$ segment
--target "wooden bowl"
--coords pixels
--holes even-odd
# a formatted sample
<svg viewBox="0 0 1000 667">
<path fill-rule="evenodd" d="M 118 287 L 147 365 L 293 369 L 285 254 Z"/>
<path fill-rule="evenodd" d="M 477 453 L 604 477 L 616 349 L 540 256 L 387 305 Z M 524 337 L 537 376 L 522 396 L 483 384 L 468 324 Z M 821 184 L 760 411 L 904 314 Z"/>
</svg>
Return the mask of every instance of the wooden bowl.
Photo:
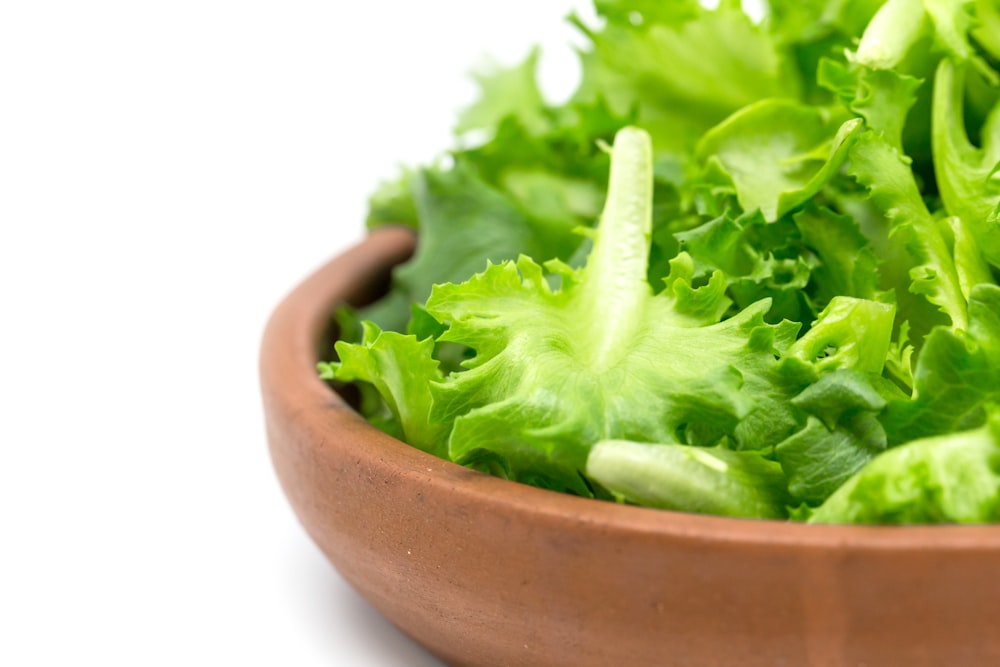
<svg viewBox="0 0 1000 667">
<path fill-rule="evenodd" d="M 279 304 L 264 333 L 261 356 L 261 381 L 271 456 L 283 489 L 304 527 L 341 574 L 388 619 L 446 663 L 470 667 L 757 666 L 1000 666 L 1000 526 L 868 527 L 819 526 L 711 517 L 632 507 L 563 495 L 487 476 L 427 455 L 373 428 L 317 376 L 316 367 L 336 304 L 370 301 L 383 288 L 390 268 L 408 257 L 415 246 L 412 234 L 403 228 L 384 228 L 317 271 Z"/>
</svg>

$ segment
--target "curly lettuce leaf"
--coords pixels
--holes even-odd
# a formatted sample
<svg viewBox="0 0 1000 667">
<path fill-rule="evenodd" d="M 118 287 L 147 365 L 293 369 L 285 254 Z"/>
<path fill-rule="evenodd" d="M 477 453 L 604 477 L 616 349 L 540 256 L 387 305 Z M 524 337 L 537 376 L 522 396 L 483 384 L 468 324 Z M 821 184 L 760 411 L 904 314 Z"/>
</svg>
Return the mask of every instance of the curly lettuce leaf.
<svg viewBox="0 0 1000 667">
<path fill-rule="evenodd" d="M 776 446 L 775 455 L 787 477 L 789 492 L 800 501 L 813 504 L 821 503 L 846 480 L 887 447 L 888 439 L 878 417 L 887 404 L 886 395 L 899 392 L 880 377 L 889 352 L 894 312 L 892 305 L 837 295 L 820 315 L 810 330 L 788 349 L 782 363 L 789 367 L 803 366 L 814 374 L 816 379 L 790 401 L 805 418 L 801 428 Z"/>
<path fill-rule="evenodd" d="M 513 116 L 500 120 L 491 141 L 455 152 L 454 157 L 460 167 L 466 168 L 490 186 L 505 193 L 544 235 L 543 240 L 559 246 L 566 242 L 569 231 L 579 226 L 591 226 L 600 212 L 605 193 L 608 155 L 599 148 L 602 142 L 611 141 L 616 131 L 630 123 L 632 115 L 616 115 L 601 99 L 592 103 L 573 102 L 556 111 L 550 109 L 551 121 L 545 134 L 536 136 Z"/>
<path fill-rule="evenodd" d="M 861 184 L 869 189 L 871 201 L 883 212 L 892 227 L 890 234 L 903 242 L 913 261 L 909 273 L 911 281 L 910 290 L 923 296 L 949 318 L 954 328 L 965 329 L 968 325 L 967 306 L 953 256 L 946 237 L 939 222 L 932 216 L 920 194 L 916 180 L 905 159 L 884 136 L 869 130 L 861 135 L 851 151 L 849 171 Z"/>
<path fill-rule="evenodd" d="M 965 128 L 963 107 L 966 67 L 954 64 L 950 59 L 943 59 L 938 66 L 934 84 L 933 127 L 934 167 L 941 198 L 949 215 L 959 217 L 969 228 L 983 257 L 994 266 L 1000 268 L 1000 151 L 1000 100 L 994 107 L 981 132 L 981 147 L 972 146 Z"/>
<path fill-rule="evenodd" d="M 772 322 L 789 321 L 808 322 L 815 312 L 805 288 L 817 263 L 814 256 L 803 255 L 798 252 L 801 240 L 789 218 L 769 225 L 758 210 L 737 216 L 731 211 L 691 229 L 675 233 L 680 248 L 695 260 L 695 276 L 700 279 L 719 271 L 725 277 L 729 292 L 737 309 L 742 309 L 767 298 L 772 305 L 766 317 Z"/>
<path fill-rule="evenodd" d="M 831 36 L 839 38 L 833 43 L 847 45 L 848 40 L 858 38 L 885 0 L 769 0 L 765 4 L 766 12 L 765 19 L 769 24 L 771 32 L 780 38 L 783 43 L 811 43 L 830 44 Z"/>
<path fill-rule="evenodd" d="M 550 226 L 529 218 L 506 193 L 483 182 L 469 169 L 460 167 L 448 171 L 427 169 L 414 173 L 411 178 L 411 191 L 421 230 L 420 241 L 413 257 L 394 271 L 391 291 L 387 297 L 361 313 L 363 318 L 376 322 L 381 328 L 399 331 L 405 330 L 411 304 L 424 302 L 435 283 L 463 280 L 481 268 L 484 260 L 502 261 L 526 252 L 542 257 L 571 255 L 579 240 L 564 222 L 556 221 Z"/>
<path fill-rule="evenodd" d="M 820 372 L 849 368 L 868 373 L 881 373 L 889 348 L 895 312 L 894 305 L 842 296 L 833 299 L 819 316 L 813 326 L 788 349 L 785 356 L 811 364 Z"/>
<path fill-rule="evenodd" d="M 535 76 L 538 52 L 533 52 L 523 63 L 511 68 L 484 69 L 475 74 L 484 97 L 465 112 L 456 132 L 479 131 L 484 141 L 451 152 L 453 165 L 404 170 L 397 179 L 383 183 L 370 199 L 368 225 L 403 224 L 417 228 L 421 240 L 414 258 L 396 270 L 389 294 L 381 302 L 359 313 L 359 317 L 374 321 L 387 330 L 404 331 L 411 306 L 425 301 L 433 284 L 463 281 L 489 261 L 512 259 L 524 252 L 541 260 L 552 258 L 571 259 L 583 244 L 574 229 L 593 224 L 604 199 L 608 159 L 599 142 L 612 140 L 614 133 L 634 119 L 632 112 L 614 113 L 603 99 L 571 102 L 560 107 L 549 107 L 541 96 Z"/>
<path fill-rule="evenodd" d="M 794 97 L 799 84 L 794 71 L 769 33 L 761 26 L 755 25 L 735 2 L 722 2 L 714 11 L 692 3 L 645 3 L 637 8 L 637 15 L 623 9 L 624 2 L 603 3 L 604 12 L 626 20 L 611 20 L 600 30 L 588 28 L 578 19 L 573 19 L 592 43 L 592 53 L 584 57 L 583 81 L 577 94 L 578 99 L 604 98 L 619 111 L 636 108 L 638 112 L 637 122 L 650 132 L 658 152 L 667 149 L 684 152 L 690 149 L 699 134 L 747 104 L 769 97 Z"/>
<path fill-rule="evenodd" d="M 769 224 L 758 210 L 737 216 L 731 211 L 691 229 L 674 234 L 681 248 L 695 259 L 698 276 L 720 270 L 727 278 L 730 292 L 740 309 L 764 298 L 772 299 L 769 321 L 787 320 L 808 323 L 836 296 L 848 296 L 872 300 L 884 300 L 888 298 L 879 287 L 878 261 L 868 241 L 851 217 L 839 215 L 823 207 L 808 205 L 794 214 Z"/>
<path fill-rule="evenodd" d="M 977 23 L 977 5 L 971 0 L 889 0 L 879 10 L 866 28 L 856 50 L 847 54 L 853 65 L 868 82 L 878 81 L 882 90 L 872 97 L 873 110 L 884 122 L 897 127 L 904 118 L 904 148 L 895 147 L 915 158 L 914 172 L 923 178 L 933 179 L 931 136 L 931 91 L 929 85 L 920 86 L 912 113 L 899 112 L 897 120 L 893 121 L 893 104 L 885 104 L 892 95 L 905 96 L 908 79 L 931 81 L 940 60 L 950 60 L 973 67 L 989 87 L 999 85 L 1000 77 L 977 47 L 972 31 Z M 883 127 L 882 123 L 871 126 L 879 132 Z"/>
<path fill-rule="evenodd" d="M 543 135 L 549 125 L 545 101 L 536 79 L 536 73 L 540 51 L 536 46 L 523 62 L 513 67 L 505 68 L 490 62 L 472 74 L 480 89 L 480 98 L 461 113 L 454 129 L 456 133 L 461 134 L 474 130 L 492 132 L 504 119 L 513 118 L 533 135 Z"/>
<path fill-rule="evenodd" d="M 809 518 L 810 523 L 920 524 L 935 523 L 984 523 L 1000 521 L 1000 410 L 993 406 L 990 420 L 979 428 L 912 441 L 882 453 L 833 493 Z"/>
<path fill-rule="evenodd" d="M 776 347 L 786 347 L 794 335 L 795 325 L 768 326 L 762 318 L 769 305 L 764 301 L 728 319 L 720 320 L 729 305 L 720 275 L 698 288 L 691 285 L 691 260 L 682 255 L 675 259 L 667 288 L 655 296 L 646 281 L 651 226 L 652 152 L 647 133 L 625 128 L 615 139 L 608 199 L 587 265 L 578 271 L 550 263 L 563 284 L 553 289 L 540 266 L 528 258 L 493 266 L 464 283 L 435 286 L 426 310 L 450 328 L 440 337 L 476 350 L 465 370 L 433 385 L 432 419 L 441 422 L 455 421 L 448 452 L 455 461 L 473 459 L 486 450 L 505 463 L 507 474 L 515 479 L 538 470 L 539 460 L 549 461 L 549 483 L 577 489 L 590 447 L 599 440 L 616 439 L 709 445 L 730 437 L 741 448 L 760 448 L 773 441 L 772 430 L 785 428 L 779 398 L 784 390 L 772 379 Z M 768 420 L 747 419 L 760 409 L 768 412 Z M 581 330 L 580 322 L 601 323 Z"/>
<path fill-rule="evenodd" d="M 371 322 L 365 322 L 361 344 L 351 344 L 341 340 L 335 343 L 339 361 L 334 363 L 320 363 L 320 378 L 348 382 L 362 382 L 374 387 L 384 400 L 390 414 L 383 423 L 383 429 L 393 434 L 399 434 L 408 443 L 435 455 L 443 456 L 447 431 L 441 425 L 432 423 L 429 417 L 431 401 L 430 384 L 442 378 L 439 363 L 433 357 L 434 341 L 429 338 L 418 340 L 416 336 L 383 331 Z"/>
<path fill-rule="evenodd" d="M 819 258 L 820 264 L 811 270 L 809 289 L 812 301 L 824 307 L 837 296 L 843 296 L 882 301 L 886 298 L 879 285 L 878 259 L 869 242 L 853 218 L 836 214 L 828 208 L 809 206 L 796 213 L 793 218 L 805 247 Z"/>
<path fill-rule="evenodd" d="M 817 73 L 819 84 L 835 93 L 848 109 L 863 119 L 867 127 L 881 134 L 899 153 L 904 151 L 903 140 L 909 111 L 916 104 L 918 90 L 924 82 L 920 79 L 894 70 L 876 69 L 852 63 L 843 63 L 831 58 L 824 58 L 819 61 Z"/>
<path fill-rule="evenodd" d="M 882 420 L 894 443 L 941 434 L 973 426 L 982 421 L 985 407 L 988 403 L 1000 402 L 1000 286 L 983 284 L 973 288 L 969 302 L 969 325 L 966 331 L 938 327 L 931 332 L 920 351 L 913 376 L 914 394 L 912 398 L 890 403 Z"/>
<path fill-rule="evenodd" d="M 981 443 L 995 438 L 996 405 L 1000 403 L 1000 82 L 996 0 L 769 0 L 761 20 L 750 20 L 732 0 L 710 10 L 693 1 L 594 0 L 600 23 L 581 27 L 590 44 L 581 49 L 582 83 L 564 106 L 547 105 L 535 78 L 538 51 L 513 68 L 479 72 L 481 99 L 461 117 L 452 165 L 405 171 L 372 195 L 369 224 L 400 223 L 417 228 L 421 243 L 412 261 L 398 269 L 388 298 L 340 323 L 375 320 L 359 328 L 356 345 L 338 344 L 339 362 L 321 366 L 323 377 L 357 384 L 363 409 L 377 426 L 428 451 L 478 469 L 542 487 L 666 508 L 749 516 L 805 518 L 868 522 L 997 520 L 990 510 L 997 458 Z M 617 137 L 611 189 L 607 187 L 608 154 L 599 147 Z M 965 498 L 945 485 L 967 483 Z"/>
<path fill-rule="evenodd" d="M 974 51 L 969 39 L 969 31 L 972 26 L 972 12 L 973 0 L 888 0 L 875 14 L 865 30 L 853 58 L 858 63 L 873 69 L 888 70 L 898 68 L 913 51 L 926 44 L 952 57 L 963 60 L 973 57 Z"/>
<path fill-rule="evenodd" d="M 877 417 L 886 404 L 885 398 L 873 388 L 870 377 L 853 370 L 839 370 L 825 375 L 793 399 L 793 404 L 808 415 L 803 428 L 776 446 L 776 456 L 788 478 L 788 490 L 796 499 L 818 505 L 887 446 L 887 436 Z"/>
<path fill-rule="evenodd" d="M 767 100 L 745 107 L 706 133 L 698 144 L 697 155 L 707 164 L 707 169 L 731 180 L 740 204 L 744 211 L 760 210 L 768 221 L 773 221 L 808 201 L 838 172 L 861 128 L 861 121 L 854 119 L 844 121 L 825 110 L 784 100 Z"/>
</svg>

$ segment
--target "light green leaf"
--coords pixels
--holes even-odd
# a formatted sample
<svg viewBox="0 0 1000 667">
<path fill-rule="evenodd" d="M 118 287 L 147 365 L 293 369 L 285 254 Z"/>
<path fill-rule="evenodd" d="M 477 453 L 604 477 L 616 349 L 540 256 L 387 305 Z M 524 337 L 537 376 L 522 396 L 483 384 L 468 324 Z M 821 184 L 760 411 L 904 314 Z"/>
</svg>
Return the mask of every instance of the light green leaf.
<svg viewBox="0 0 1000 667">
<path fill-rule="evenodd" d="M 490 63 L 472 74 L 480 88 L 480 99 L 462 112 L 454 129 L 459 134 L 474 130 L 493 131 L 505 117 L 513 117 L 533 135 L 542 135 L 549 126 L 549 121 L 544 110 L 545 102 L 536 80 L 536 72 L 540 51 L 535 47 L 525 60 L 515 67 L 505 68 Z"/>
<path fill-rule="evenodd" d="M 913 174 L 903 157 L 885 138 L 867 130 L 860 137 L 852 150 L 849 170 L 860 183 L 869 189 L 871 199 L 893 225 L 892 234 L 904 242 L 915 263 L 910 271 L 912 281 L 911 290 L 924 296 L 950 318 L 954 328 L 965 329 L 968 323 L 967 307 L 950 249 L 937 221 L 930 214 L 921 196 Z"/>
<path fill-rule="evenodd" d="M 421 239 L 413 257 L 394 271 L 392 290 L 386 299 L 361 313 L 384 329 L 404 330 L 411 304 L 425 302 L 434 283 L 463 280 L 483 268 L 487 262 L 514 258 L 524 251 L 543 258 L 554 247 L 568 255 L 580 241 L 564 223 L 553 228 L 531 220 L 505 193 L 486 184 L 467 168 L 458 168 L 448 171 L 427 169 L 413 174 L 411 185 L 415 207 L 420 221 Z M 562 244 L 554 243 L 553 238 L 563 238 Z"/>
<path fill-rule="evenodd" d="M 969 302 L 970 322 L 968 332 L 938 327 L 928 336 L 919 354 L 913 376 L 915 394 L 913 398 L 890 403 L 882 420 L 894 443 L 935 435 L 981 424 L 984 406 L 990 402 L 1000 402 L 1000 286 L 981 284 L 972 289 Z"/>
<path fill-rule="evenodd" d="M 876 417 L 886 404 L 886 400 L 872 385 L 874 378 L 855 371 L 842 369 L 825 374 L 792 400 L 793 404 L 808 415 L 803 427 L 776 447 L 776 456 L 788 478 L 789 491 L 797 499 L 818 505 L 887 446 L 887 437 Z"/>
<path fill-rule="evenodd" d="M 751 518 L 783 518 L 787 514 L 785 508 L 789 500 L 780 466 L 753 452 L 736 452 L 718 447 L 706 448 L 672 444 L 652 444 L 618 440 L 606 440 L 596 444 L 590 453 L 586 468 L 586 474 L 626 502 L 672 510 Z"/>
<path fill-rule="evenodd" d="M 419 340 L 414 336 L 382 331 L 370 322 L 365 324 L 364 338 L 360 344 L 351 344 L 344 341 L 337 342 L 336 347 L 340 362 L 321 365 L 321 376 L 345 382 L 360 381 L 374 386 L 386 402 L 389 409 L 400 426 L 402 435 L 409 444 L 439 456 L 444 453 L 448 429 L 429 420 L 431 400 L 430 384 L 442 378 L 437 362 L 432 356 L 434 344 L 432 339 Z"/>
<path fill-rule="evenodd" d="M 935 80 L 933 115 L 933 132 L 934 166 L 941 197 L 949 214 L 960 218 L 976 239 L 976 243 L 987 260 L 995 266 L 1000 267 L 1000 222 L 994 215 L 1000 203 L 1000 103 L 996 104 L 982 131 L 982 147 L 974 147 L 966 135 L 963 106 L 965 67 L 959 66 L 944 58 L 939 64 Z"/>
<path fill-rule="evenodd" d="M 852 63 L 848 64 L 824 57 L 820 60 L 817 74 L 820 85 L 834 92 L 852 112 L 863 118 L 867 127 L 882 134 L 890 145 L 899 152 L 903 152 L 903 135 L 908 113 L 917 100 L 917 92 L 924 81 L 894 70 L 874 69 Z"/>
<path fill-rule="evenodd" d="M 745 105 L 769 97 L 794 97 L 799 83 L 770 35 L 761 27 L 754 24 L 735 3 L 724 3 L 716 10 L 697 9 L 696 16 L 682 21 L 658 22 L 675 11 L 670 3 L 659 3 L 663 7 L 655 10 L 656 23 L 637 25 L 616 21 L 610 22 L 600 31 L 591 30 L 577 20 L 578 25 L 593 42 L 593 55 L 584 59 L 584 79 L 578 94 L 582 100 L 602 96 L 622 111 L 635 107 L 639 110 L 638 122 L 649 129 L 658 148 L 688 149 L 692 143 L 690 139 Z M 694 3 L 684 3 L 685 14 Z"/>
<path fill-rule="evenodd" d="M 972 32 L 973 36 L 994 61 L 1000 61 L 1000 0 L 975 0 L 977 23 Z"/>
<path fill-rule="evenodd" d="M 594 441 L 612 438 L 711 444 L 728 436 L 745 448 L 759 448 L 774 442 L 769 432 L 782 427 L 780 397 L 785 388 L 776 386 L 771 375 L 778 341 L 787 340 L 782 328 L 768 327 L 761 318 L 769 305 L 765 302 L 720 322 L 725 297 L 718 281 L 694 288 L 690 259 L 676 258 L 666 290 L 654 296 L 646 280 L 651 224 L 652 162 L 648 134 L 627 128 L 615 140 L 608 200 L 587 266 L 564 277 L 562 289 L 552 289 L 541 267 L 527 258 L 492 266 L 465 283 L 435 286 L 427 305 L 428 312 L 450 327 L 441 338 L 468 346 L 477 352 L 465 370 L 434 385 L 432 417 L 441 422 L 455 421 L 449 455 L 460 461 L 486 450 L 502 458 L 515 479 L 543 456 L 561 469 L 564 486 L 571 488 Z M 766 412 L 771 426 L 739 429 L 741 422 L 757 410 Z M 506 428 L 495 427 L 506 418 Z M 557 448 L 555 443 L 576 443 Z"/>
<path fill-rule="evenodd" d="M 808 207 L 794 215 L 794 222 L 800 233 L 804 244 L 819 256 L 821 263 L 811 271 L 811 279 L 815 286 L 814 298 L 824 306 L 837 296 L 847 296 L 876 301 L 881 294 L 879 287 L 878 259 L 855 221 L 850 216 L 840 216 L 825 208 Z"/>
<path fill-rule="evenodd" d="M 1000 413 L 994 408 L 990 422 L 976 429 L 913 441 L 881 454 L 838 489 L 810 518 L 811 523 L 921 524 L 926 523 L 980 523 L 1000 521 Z"/>
<path fill-rule="evenodd" d="M 697 156 L 708 164 L 710 171 L 714 169 L 731 179 L 741 206 L 746 211 L 760 210 L 768 221 L 773 221 L 811 199 L 840 169 L 861 128 L 861 120 L 843 122 L 822 109 L 781 100 L 767 100 L 746 107 L 704 135 L 697 148 Z"/>
<path fill-rule="evenodd" d="M 871 69 L 888 70 L 898 67 L 916 46 L 921 44 L 922 40 L 932 39 L 938 47 L 952 57 L 962 60 L 968 59 L 973 53 L 968 38 L 972 0 L 888 0 L 875 15 L 865 30 L 852 60 Z"/>
<path fill-rule="evenodd" d="M 895 309 L 893 305 L 867 300 L 839 296 L 832 299 L 808 332 L 793 344 L 786 355 L 814 365 L 820 372 L 850 368 L 866 373 L 881 373 L 889 349 Z"/>
</svg>

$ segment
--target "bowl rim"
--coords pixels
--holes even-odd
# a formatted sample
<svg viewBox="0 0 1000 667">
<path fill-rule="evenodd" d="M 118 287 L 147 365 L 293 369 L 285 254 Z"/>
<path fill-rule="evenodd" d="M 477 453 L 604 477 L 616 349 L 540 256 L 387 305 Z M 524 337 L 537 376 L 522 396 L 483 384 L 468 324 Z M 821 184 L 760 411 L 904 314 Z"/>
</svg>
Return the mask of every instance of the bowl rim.
<svg viewBox="0 0 1000 667">
<path fill-rule="evenodd" d="M 417 243 L 412 229 L 397 225 L 385 225 L 372 230 L 354 245 L 325 263 L 290 291 L 276 307 L 266 325 L 260 345 L 260 381 L 266 412 L 276 409 L 294 417 L 317 438 L 305 445 L 316 448 L 335 448 L 346 432 L 368 439 L 379 454 L 372 464 L 391 469 L 393 475 L 412 478 L 432 491 L 450 494 L 469 502 L 492 504 L 518 514 L 545 515 L 554 521 L 581 524 L 628 539 L 686 538 L 764 548 L 793 545 L 798 548 L 860 552 L 881 551 L 1000 552 L 1000 524 L 875 526 L 805 524 L 801 522 L 723 517 L 634 506 L 574 496 L 494 477 L 428 454 L 378 430 L 351 408 L 317 373 L 319 348 L 336 304 L 361 298 L 396 265 L 410 257 Z"/>
</svg>

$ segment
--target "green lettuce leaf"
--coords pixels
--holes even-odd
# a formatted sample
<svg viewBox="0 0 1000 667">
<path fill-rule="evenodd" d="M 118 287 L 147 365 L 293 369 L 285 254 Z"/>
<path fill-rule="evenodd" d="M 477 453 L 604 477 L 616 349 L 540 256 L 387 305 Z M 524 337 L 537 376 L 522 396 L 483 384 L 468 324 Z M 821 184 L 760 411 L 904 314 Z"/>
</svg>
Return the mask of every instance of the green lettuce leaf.
<svg viewBox="0 0 1000 667">
<path fill-rule="evenodd" d="M 836 296 L 827 306 L 810 329 L 790 346 L 784 356 L 814 365 L 819 372 L 848 368 L 867 373 L 881 373 L 889 347 L 895 311 L 894 305 L 844 296 Z"/>
<path fill-rule="evenodd" d="M 1000 390 L 1000 6 L 996 0 L 766 0 L 753 20 L 732 0 L 709 9 L 696 1 L 596 0 L 594 26 L 570 15 L 583 34 L 581 84 L 567 103 L 548 104 L 536 78 L 538 50 L 513 67 L 477 71 L 480 99 L 458 119 L 455 150 L 431 167 L 407 168 L 372 194 L 368 225 L 405 224 L 420 234 L 416 255 L 395 271 L 388 296 L 369 308 L 339 311 L 338 361 L 320 365 L 322 378 L 352 384 L 362 412 L 378 427 L 438 456 L 490 473 L 549 489 L 670 509 L 737 516 L 882 523 L 996 521 Z"/>
<path fill-rule="evenodd" d="M 972 34 L 976 41 L 995 62 L 1000 61 L 1000 0 L 977 0 L 976 5 L 977 25 L 975 25 Z"/>
<path fill-rule="evenodd" d="M 461 462 L 485 450 L 504 461 L 508 475 L 518 480 L 542 459 L 550 461 L 550 484 L 575 488 L 590 447 L 599 440 L 618 439 L 710 445 L 730 437 L 740 448 L 762 448 L 773 441 L 773 431 L 787 430 L 779 399 L 784 391 L 772 377 L 776 349 L 786 346 L 794 335 L 795 325 L 769 326 L 762 319 L 769 305 L 764 301 L 728 319 L 720 320 L 729 305 L 720 275 L 697 289 L 691 283 L 693 267 L 686 255 L 677 256 L 666 290 L 654 296 L 646 280 L 651 225 L 652 155 L 648 134 L 636 129 L 624 129 L 615 138 L 608 202 L 586 268 L 574 271 L 563 265 L 549 264 L 563 284 L 554 290 L 539 265 L 527 258 L 492 266 L 465 283 L 435 286 L 426 310 L 449 327 L 440 339 L 460 343 L 477 352 L 464 371 L 433 385 L 432 419 L 455 424 L 449 443 L 450 457 Z M 767 411 L 768 420 L 748 419 L 755 411 Z M 579 322 L 601 322 L 583 330 Z"/>
<path fill-rule="evenodd" d="M 429 388 L 431 383 L 442 378 L 438 363 L 433 357 L 433 339 L 418 340 L 416 336 L 382 331 L 372 323 L 365 322 L 362 342 L 358 345 L 339 340 L 335 346 L 340 362 L 319 364 L 321 378 L 346 382 L 359 381 L 373 386 L 383 398 L 390 413 L 384 422 L 387 432 L 401 435 L 409 444 L 439 456 L 444 454 L 446 430 L 429 419 L 431 398 Z"/>
<path fill-rule="evenodd" d="M 737 216 L 731 211 L 691 229 L 674 234 L 681 248 L 696 261 L 696 277 L 720 271 L 726 276 L 731 295 L 739 309 L 765 298 L 771 299 L 772 307 L 767 319 L 774 322 L 786 319 L 807 324 L 837 295 L 884 301 L 890 298 L 879 287 L 878 261 L 868 241 L 850 216 L 841 216 L 826 208 L 810 205 L 789 216 L 769 224 L 758 210 Z"/>
<path fill-rule="evenodd" d="M 776 223 L 767 223 L 758 209 L 752 212 L 736 216 L 730 211 L 695 228 L 675 233 L 680 248 L 695 260 L 695 276 L 700 279 L 719 271 L 723 275 L 736 308 L 740 310 L 766 299 L 772 304 L 766 318 L 772 322 L 785 320 L 804 322 L 811 320 L 815 310 L 806 288 L 812 271 L 818 263 L 814 256 L 801 253 L 801 238 L 790 218 Z"/>
<path fill-rule="evenodd" d="M 590 453 L 586 469 L 587 475 L 608 489 L 622 501 L 665 509 L 749 518 L 784 518 L 789 500 L 780 466 L 755 452 L 739 452 L 719 447 L 696 447 L 673 444 L 653 444 L 616 440 L 606 440 L 596 444 Z"/>
<path fill-rule="evenodd" d="M 671 2 L 663 2 L 659 0 L 595 0 L 594 5 L 596 12 L 610 21 L 634 27 L 648 26 L 658 24 L 670 26 L 697 18 L 703 10 L 701 5 L 695 0 L 675 0 Z"/>
<path fill-rule="evenodd" d="M 969 325 L 966 302 L 947 238 L 938 221 L 932 216 L 920 194 L 919 187 L 905 159 L 883 136 L 869 130 L 862 134 L 851 151 L 849 170 L 860 183 L 869 189 L 872 202 L 884 213 L 891 227 L 891 235 L 905 244 L 913 263 L 908 272 L 911 280 L 910 290 L 923 296 L 949 318 L 954 328 L 965 329 Z"/>
<path fill-rule="evenodd" d="M 811 270 L 809 290 L 812 301 L 825 308 L 835 296 L 843 296 L 882 301 L 886 299 L 879 285 L 878 258 L 856 222 L 849 216 L 841 216 L 826 208 L 811 206 L 794 214 L 794 223 L 800 234 L 804 246 L 818 257 L 821 263 Z"/>
<path fill-rule="evenodd" d="M 415 228 L 419 227 L 419 220 L 411 189 L 414 173 L 413 169 L 402 169 L 398 178 L 382 182 L 369 198 L 369 209 L 366 221 L 366 227 L 372 229 L 385 224 L 400 224 Z"/>
<path fill-rule="evenodd" d="M 411 304 L 424 302 L 435 283 L 463 280 L 481 268 L 485 260 L 498 261 L 513 258 L 524 252 L 545 258 L 551 251 L 565 257 L 571 255 L 579 241 L 565 225 L 549 227 L 532 220 L 503 192 L 486 184 L 469 169 L 458 168 L 447 171 L 428 169 L 413 174 L 411 178 L 412 195 L 421 230 L 420 242 L 413 257 L 394 271 L 391 291 L 388 297 L 362 312 L 361 316 L 376 323 L 382 328 L 399 331 L 405 330 Z"/>
<path fill-rule="evenodd" d="M 994 407 L 989 422 L 976 429 L 912 441 L 881 454 L 838 489 L 808 520 L 813 523 L 920 524 L 929 523 L 983 523 L 1000 521 L 1000 410 Z"/>
<path fill-rule="evenodd" d="M 600 31 L 589 28 L 578 19 L 574 20 L 592 42 L 592 56 L 584 58 L 583 81 L 577 94 L 578 99 L 591 99 L 601 95 L 619 111 L 638 108 L 637 121 L 651 133 L 657 151 L 668 149 L 686 151 L 693 145 L 692 138 L 747 104 L 769 97 L 794 97 L 799 84 L 794 72 L 767 31 L 753 23 L 736 3 L 726 1 L 713 10 L 698 7 L 696 3 L 645 3 L 637 9 L 639 21 L 633 23 L 631 10 L 622 11 L 624 2 L 602 3 L 605 12 L 618 7 L 611 15 L 627 19 L 610 21 Z"/>
<path fill-rule="evenodd" d="M 993 285 L 979 285 L 973 289 L 969 303 L 969 326 L 965 331 L 939 327 L 931 332 L 920 351 L 913 376 L 914 394 L 913 398 L 892 402 L 887 408 L 882 422 L 895 443 L 946 433 L 982 423 L 985 406 L 991 402 L 1000 402 L 1000 287 Z"/>
<path fill-rule="evenodd" d="M 982 131 L 981 148 L 971 145 L 966 132 L 963 109 L 965 66 L 957 66 L 948 59 L 943 59 L 938 66 L 934 88 L 933 127 L 934 166 L 941 198 L 948 213 L 961 219 L 969 228 L 983 257 L 995 267 L 1000 267 L 1000 184 L 1000 100 L 994 107 Z"/>
<path fill-rule="evenodd" d="M 885 0 L 769 0 L 766 4 L 766 16 L 771 32 L 780 38 L 783 43 L 814 43 L 827 44 L 831 48 L 835 45 L 849 46 L 849 40 L 858 38 Z"/>
<path fill-rule="evenodd" d="M 903 140 L 909 111 L 917 103 L 917 91 L 923 83 L 921 79 L 892 70 L 877 69 L 861 66 L 856 63 L 843 63 L 830 58 L 824 58 L 819 61 L 817 74 L 820 85 L 834 92 L 850 111 L 863 118 L 867 127 L 881 134 L 892 147 L 902 153 L 904 149 Z"/>
<path fill-rule="evenodd" d="M 776 449 L 776 456 L 788 478 L 788 489 L 793 497 L 809 503 L 818 505 L 887 446 L 887 436 L 877 417 L 886 404 L 885 398 L 873 388 L 871 377 L 853 370 L 839 370 L 824 375 L 792 400 L 793 404 L 808 415 L 804 427 L 780 443 Z"/>
<path fill-rule="evenodd" d="M 808 201 L 835 175 L 843 164 L 861 128 L 861 122 L 856 119 L 845 121 L 830 114 L 827 110 L 783 100 L 766 100 L 744 108 L 704 135 L 697 147 L 698 157 L 707 163 L 707 168 L 731 179 L 741 207 L 746 211 L 760 210 L 768 221 L 773 221 Z"/>
<path fill-rule="evenodd" d="M 969 31 L 972 25 L 972 10 L 973 0 L 888 0 L 876 13 L 866 28 L 853 58 L 856 62 L 873 69 L 887 70 L 898 68 L 913 51 L 926 45 L 957 59 L 964 60 L 971 58 L 974 52 L 969 40 Z"/>
<path fill-rule="evenodd" d="M 820 503 L 887 446 L 887 436 L 878 418 L 887 403 L 886 395 L 899 395 L 898 390 L 880 377 L 889 352 L 894 312 L 893 305 L 837 295 L 818 317 L 811 329 L 788 349 L 782 362 L 783 366 L 805 368 L 817 378 L 790 401 L 805 418 L 801 428 L 777 445 L 775 455 L 788 479 L 788 489 L 797 500 L 812 504 Z"/>
<path fill-rule="evenodd" d="M 546 113 L 546 104 L 536 80 L 536 73 L 540 51 L 535 47 L 522 63 L 508 69 L 491 63 L 474 72 L 473 76 L 480 88 L 480 97 L 475 103 L 464 110 L 459 117 L 454 130 L 459 134 L 475 130 L 493 132 L 500 122 L 512 117 L 533 135 L 542 135 L 548 129 L 550 121 Z"/>
</svg>

